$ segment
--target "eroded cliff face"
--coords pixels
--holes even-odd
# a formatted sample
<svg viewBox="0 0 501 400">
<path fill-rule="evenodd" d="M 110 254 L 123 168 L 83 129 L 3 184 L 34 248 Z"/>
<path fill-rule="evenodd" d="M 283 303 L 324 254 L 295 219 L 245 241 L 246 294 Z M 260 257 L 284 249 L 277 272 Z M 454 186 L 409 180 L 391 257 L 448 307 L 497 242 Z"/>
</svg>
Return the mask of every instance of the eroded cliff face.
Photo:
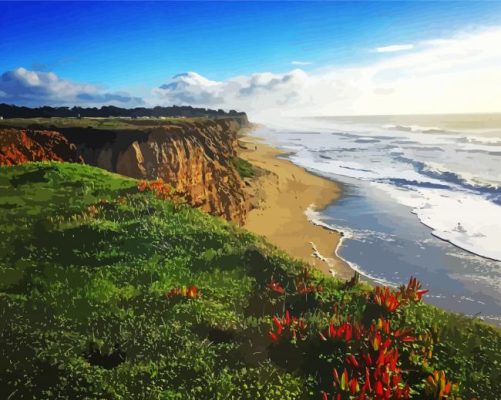
<svg viewBox="0 0 501 400">
<path fill-rule="evenodd" d="M 244 190 L 244 184 L 234 167 L 232 161 L 236 154 L 238 131 L 248 123 L 246 119 L 238 118 L 226 118 L 217 120 L 201 119 L 197 120 L 181 119 L 174 122 L 164 121 L 160 126 L 134 129 L 110 130 L 87 128 L 58 128 L 64 140 L 76 146 L 76 155 L 83 159 L 85 163 L 127 176 L 139 179 L 154 179 L 161 178 L 176 189 L 192 205 L 210 213 L 240 223 L 244 221 L 248 206 Z M 74 162 L 74 156 L 69 157 L 65 156 L 61 158 Z"/>
<path fill-rule="evenodd" d="M 236 136 L 240 126 L 232 120 L 216 121 L 191 122 L 180 125 L 172 125 L 156 128 L 147 134 L 127 138 L 129 144 L 122 143 L 115 147 L 110 146 L 95 154 L 95 164 L 109 170 L 109 159 L 113 160 L 111 170 L 120 174 L 140 179 L 152 179 L 161 178 L 172 186 L 186 198 L 190 204 L 213 214 L 222 216 L 227 219 L 242 223 L 248 210 L 244 192 L 244 183 L 230 161 L 236 156 Z"/>
<path fill-rule="evenodd" d="M 0 129 L 0 165 L 14 165 L 34 161 L 46 161 L 50 160 L 59 161 L 83 162 L 82 158 L 78 155 L 76 146 L 68 141 L 65 137 L 58 132 L 45 130 Z"/>
</svg>

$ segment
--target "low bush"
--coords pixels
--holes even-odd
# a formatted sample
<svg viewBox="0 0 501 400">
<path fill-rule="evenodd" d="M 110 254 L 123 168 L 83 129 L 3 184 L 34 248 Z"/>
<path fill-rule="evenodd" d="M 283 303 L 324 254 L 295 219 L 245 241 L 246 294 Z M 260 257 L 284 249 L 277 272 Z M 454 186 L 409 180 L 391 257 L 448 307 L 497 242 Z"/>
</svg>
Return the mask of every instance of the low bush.
<svg viewBox="0 0 501 400">
<path fill-rule="evenodd" d="M 255 168 L 252 164 L 245 160 L 239 157 L 235 157 L 232 161 L 232 164 L 235 168 L 239 174 L 241 178 L 251 178 L 255 176 L 256 175 Z"/>
</svg>

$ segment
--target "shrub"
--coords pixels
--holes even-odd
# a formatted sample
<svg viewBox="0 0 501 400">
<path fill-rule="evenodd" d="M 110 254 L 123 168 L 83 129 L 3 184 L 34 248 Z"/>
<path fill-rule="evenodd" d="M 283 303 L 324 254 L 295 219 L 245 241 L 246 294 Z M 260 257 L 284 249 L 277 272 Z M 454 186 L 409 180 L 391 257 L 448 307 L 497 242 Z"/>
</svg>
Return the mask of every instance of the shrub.
<svg viewBox="0 0 501 400">
<path fill-rule="evenodd" d="M 232 159 L 232 164 L 239 174 L 241 178 L 253 178 L 256 174 L 255 167 L 250 163 L 248 161 L 238 157 L 236 157 Z"/>
</svg>

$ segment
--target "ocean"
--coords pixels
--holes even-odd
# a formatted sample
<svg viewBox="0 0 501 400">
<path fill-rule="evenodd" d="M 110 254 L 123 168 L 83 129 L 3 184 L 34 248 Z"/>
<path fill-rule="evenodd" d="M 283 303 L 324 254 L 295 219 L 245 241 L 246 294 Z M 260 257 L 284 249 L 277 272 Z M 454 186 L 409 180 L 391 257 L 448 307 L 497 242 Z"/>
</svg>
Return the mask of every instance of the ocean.
<svg viewBox="0 0 501 400">
<path fill-rule="evenodd" d="M 345 234 L 337 254 L 368 279 L 378 283 L 396 286 L 406 282 L 411 275 L 419 278 L 430 291 L 427 301 L 441 307 L 501 325 L 501 114 L 451 115 L 296 118 L 273 123 L 256 133 L 271 144 L 284 150 L 288 159 L 310 171 L 338 182 L 343 188 L 343 196 L 323 210 L 304 210 L 312 222 L 325 224 Z"/>
</svg>

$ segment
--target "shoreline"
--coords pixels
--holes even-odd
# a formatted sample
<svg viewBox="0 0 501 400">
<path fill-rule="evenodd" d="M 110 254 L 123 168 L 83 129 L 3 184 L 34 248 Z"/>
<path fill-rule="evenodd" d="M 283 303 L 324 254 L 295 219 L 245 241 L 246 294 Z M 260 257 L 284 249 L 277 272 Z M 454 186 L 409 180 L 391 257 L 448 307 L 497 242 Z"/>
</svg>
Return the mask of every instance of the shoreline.
<svg viewBox="0 0 501 400">
<path fill-rule="evenodd" d="M 252 207 L 247 215 L 244 227 L 251 232 L 265 237 L 273 244 L 285 251 L 292 257 L 302 259 L 326 275 L 348 280 L 355 272 L 347 261 L 338 256 L 338 251 L 343 239 L 343 233 L 312 222 L 307 213 L 311 211 L 319 212 L 341 196 L 340 186 L 335 182 L 311 173 L 287 160 L 279 157 L 287 153 L 262 142 L 260 138 L 254 137 L 248 130 L 239 139 L 239 156 L 252 164 L 258 171 L 256 177 L 246 180 L 247 189 L 251 198 Z"/>
</svg>

